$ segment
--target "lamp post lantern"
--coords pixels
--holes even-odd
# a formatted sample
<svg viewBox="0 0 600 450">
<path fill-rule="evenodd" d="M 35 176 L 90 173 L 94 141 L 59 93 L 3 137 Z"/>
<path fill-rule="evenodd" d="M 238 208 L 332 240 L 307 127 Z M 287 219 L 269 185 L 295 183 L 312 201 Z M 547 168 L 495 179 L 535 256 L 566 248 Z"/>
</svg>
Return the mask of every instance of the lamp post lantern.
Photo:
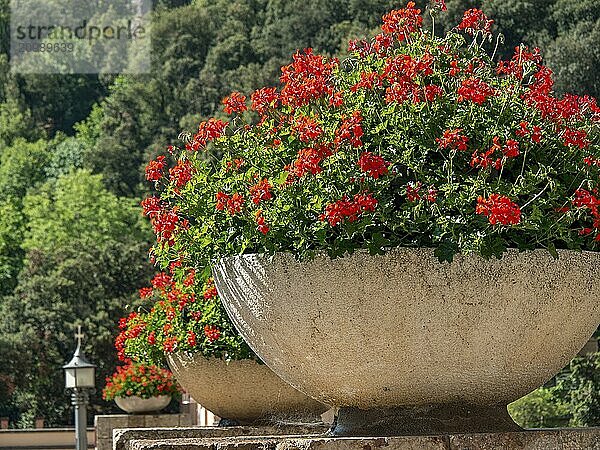
<svg viewBox="0 0 600 450">
<path fill-rule="evenodd" d="M 75 337 L 77 340 L 77 347 L 73 356 L 70 362 L 63 366 L 65 374 L 65 385 L 67 389 L 72 389 L 71 398 L 72 404 L 75 408 L 76 450 L 87 450 L 87 407 L 89 400 L 89 391 L 95 388 L 95 370 L 96 366 L 86 360 L 81 348 L 82 340 L 84 336 L 81 330 L 81 326 L 79 326 Z"/>
</svg>

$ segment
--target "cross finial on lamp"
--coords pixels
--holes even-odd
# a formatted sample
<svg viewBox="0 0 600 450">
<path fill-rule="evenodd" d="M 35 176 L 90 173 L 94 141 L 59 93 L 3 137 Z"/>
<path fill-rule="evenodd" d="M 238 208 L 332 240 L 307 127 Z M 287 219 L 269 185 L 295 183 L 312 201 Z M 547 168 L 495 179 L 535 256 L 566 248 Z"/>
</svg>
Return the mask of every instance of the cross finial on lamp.
<svg viewBox="0 0 600 450">
<path fill-rule="evenodd" d="M 83 334 L 81 329 L 82 329 L 81 325 L 78 325 L 77 330 L 76 334 L 75 332 L 75 337 L 77 340 L 77 349 L 79 350 L 81 347 L 82 339 L 84 338 L 84 334 Z"/>
</svg>

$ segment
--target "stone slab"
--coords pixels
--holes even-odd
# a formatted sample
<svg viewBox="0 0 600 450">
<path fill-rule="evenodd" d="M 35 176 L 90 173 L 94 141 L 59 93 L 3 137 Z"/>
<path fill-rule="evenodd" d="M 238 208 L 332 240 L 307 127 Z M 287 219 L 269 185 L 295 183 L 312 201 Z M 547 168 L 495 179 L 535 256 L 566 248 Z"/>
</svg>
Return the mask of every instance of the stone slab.
<svg viewBox="0 0 600 450">
<path fill-rule="evenodd" d="M 318 436 L 323 434 L 329 429 L 329 425 L 320 423 L 313 424 L 287 424 L 256 426 L 210 427 L 182 427 L 160 428 L 144 428 L 114 429 L 113 434 L 113 450 L 130 450 L 133 441 L 149 441 L 170 442 L 176 440 L 182 440 L 197 441 L 207 439 L 222 439 L 230 437 L 242 437 L 255 436 L 259 439 L 264 439 L 263 436 L 295 435 L 302 436 Z"/>
<path fill-rule="evenodd" d="M 96 441 L 96 450 L 112 450 L 113 446 L 112 441 L 114 429 L 125 428 L 142 428 L 164 426 L 164 427 L 187 426 L 192 425 L 192 417 L 188 414 L 148 414 L 144 415 L 124 414 L 116 414 L 112 415 L 99 415 L 95 416 Z"/>
<path fill-rule="evenodd" d="M 210 436 L 205 432 L 195 437 L 172 436 L 168 439 L 165 434 L 160 437 L 148 435 L 144 437 L 140 434 L 127 441 L 126 445 L 118 450 L 375 450 L 379 449 L 390 450 L 522 450 L 600 450 L 600 428 L 577 429 L 566 429 L 528 430 L 516 432 L 442 435 L 436 436 L 406 436 L 373 438 L 347 437 L 337 438 L 318 436 L 253 436 L 249 435 L 227 436 Z M 229 433 L 243 430 L 228 430 Z"/>
</svg>

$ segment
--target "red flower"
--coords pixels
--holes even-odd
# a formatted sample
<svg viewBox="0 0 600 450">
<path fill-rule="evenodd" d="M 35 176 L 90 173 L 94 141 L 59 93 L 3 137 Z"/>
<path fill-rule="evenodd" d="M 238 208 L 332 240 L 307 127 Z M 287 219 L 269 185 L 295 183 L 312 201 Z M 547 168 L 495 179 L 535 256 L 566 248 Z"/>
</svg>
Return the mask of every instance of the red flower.
<svg viewBox="0 0 600 450">
<path fill-rule="evenodd" d="M 245 202 L 243 196 L 235 192 L 227 201 L 227 209 L 230 215 L 234 215 L 239 212 L 241 212 Z"/>
<path fill-rule="evenodd" d="M 483 169 L 490 167 L 494 167 L 498 171 L 502 166 L 502 158 L 496 158 L 495 160 L 491 157 L 496 149 L 493 147 L 487 151 L 479 154 L 477 151 L 473 152 L 470 164 L 471 167 L 477 167 Z"/>
<path fill-rule="evenodd" d="M 334 143 L 336 148 L 339 148 L 343 143 L 348 143 L 353 147 L 360 147 L 363 145 L 361 139 L 364 133 L 361 125 L 362 119 L 362 115 L 360 111 L 354 111 L 350 117 L 344 118 L 340 127 L 336 130 Z"/>
<path fill-rule="evenodd" d="M 296 107 L 301 107 L 308 104 L 312 100 L 332 95 L 334 90 L 331 80 L 334 69 L 338 67 L 338 61 L 334 59 L 329 61 L 323 56 L 313 54 L 312 48 L 307 48 L 304 53 L 298 52 L 294 55 L 294 62 L 287 66 L 282 67 L 282 73 L 280 80 L 284 86 L 281 92 L 281 104 Z"/>
<path fill-rule="evenodd" d="M 385 55 L 388 51 L 392 47 L 394 42 L 392 36 L 382 33 L 375 36 L 374 41 L 373 47 L 378 55 L 381 56 Z"/>
<path fill-rule="evenodd" d="M 252 93 L 251 96 L 252 109 L 256 111 L 262 116 L 269 108 L 275 108 L 277 105 L 279 99 L 279 95 L 276 88 L 270 87 L 272 88 L 267 87 L 265 88 L 259 89 Z"/>
<path fill-rule="evenodd" d="M 262 201 L 272 199 L 271 187 L 272 187 L 267 179 L 262 179 L 256 184 L 250 187 L 249 190 L 252 198 L 252 202 L 257 205 Z"/>
<path fill-rule="evenodd" d="M 506 146 L 502 148 L 502 151 L 507 158 L 511 158 L 519 156 L 520 153 L 519 148 L 519 143 L 514 140 L 510 139 L 506 141 L 505 145 Z"/>
<path fill-rule="evenodd" d="M 592 157 L 593 156 L 588 156 L 583 159 L 583 160 L 586 165 L 591 166 L 596 166 L 600 167 L 600 159 Z"/>
<path fill-rule="evenodd" d="M 216 204 L 215 208 L 219 211 L 223 211 L 226 207 L 227 203 L 230 199 L 230 196 L 220 191 L 218 191 L 216 195 Z"/>
<path fill-rule="evenodd" d="M 315 175 L 321 172 L 322 168 L 320 165 L 321 161 L 332 154 L 330 146 L 323 144 L 313 148 L 307 148 L 301 149 L 298 153 L 298 158 L 294 163 L 292 169 L 294 175 L 300 178 L 309 173 Z"/>
<path fill-rule="evenodd" d="M 213 326 L 205 325 L 204 329 L 204 333 L 209 342 L 213 342 L 219 339 L 221 333 L 219 329 L 215 326 Z"/>
<path fill-rule="evenodd" d="M 436 85 L 427 85 L 423 87 L 424 93 L 424 97 L 427 102 L 432 102 L 437 98 L 442 96 L 443 95 L 443 91 L 441 87 Z"/>
<path fill-rule="evenodd" d="M 296 119 L 294 124 L 292 126 L 292 130 L 298 135 L 299 139 L 303 142 L 309 142 L 317 140 L 323 133 L 323 129 L 319 125 L 313 118 L 305 116 L 301 116 Z"/>
<path fill-rule="evenodd" d="M 501 74 L 512 75 L 521 80 L 523 77 L 523 67 L 525 63 L 530 61 L 538 65 L 541 63 L 542 58 L 539 48 L 535 48 L 530 52 L 528 47 L 524 46 L 519 46 L 515 48 L 515 53 L 510 61 L 500 61 L 497 68 L 496 73 Z"/>
<path fill-rule="evenodd" d="M 384 33 L 397 36 L 398 41 L 404 41 L 408 35 L 420 29 L 422 25 L 423 20 L 420 9 L 415 9 L 415 3 L 411 1 L 407 4 L 406 8 L 391 11 L 391 12 L 383 16 L 383 22 L 382 29 Z"/>
<path fill-rule="evenodd" d="M 521 137 L 530 136 L 532 143 L 540 143 L 542 138 L 541 128 L 538 126 L 533 126 L 530 131 L 529 127 L 529 123 L 525 121 L 521 121 L 519 125 L 519 129 L 515 133 L 516 135 Z"/>
<path fill-rule="evenodd" d="M 375 179 L 378 179 L 379 177 L 388 173 L 388 166 L 391 164 L 382 157 L 371 152 L 363 152 L 360 157 L 357 163 L 359 166 L 361 171 L 367 173 Z"/>
<path fill-rule="evenodd" d="M 191 347 L 195 347 L 197 345 L 196 338 L 196 334 L 194 333 L 195 332 L 191 330 L 187 332 L 187 336 L 186 340 L 187 344 Z"/>
<path fill-rule="evenodd" d="M 417 201 L 421 198 L 419 193 L 423 183 L 419 182 L 417 183 L 411 183 L 406 186 L 406 191 L 407 199 L 409 202 L 413 202 Z"/>
<path fill-rule="evenodd" d="M 436 138 L 436 142 L 437 142 L 440 148 L 445 149 L 449 149 L 448 148 L 460 151 L 466 151 L 469 138 L 461 134 L 463 130 L 461 129 L 456 129 L 452 130 L 445 130 L 441 138 Z"/>
<path fill-rule="evenodd" d="M 190 269 L 189 273 L 183 281 L 183 285 L 187 287 L 189 287 L 193 285 L 195 281 L 195 277 L 196 273 L 195 269 Z"/>
<path fill-rule="evenodd" d="M 221 101 L 224 106 L 225 114 L 240 113 L 247 110 L 246 101 L 246 97 L 238 92 L 233 92 L 227 97 L 226 97 Z"/>
<path fill-rule="evenodd" d="M 352 92 L 356 92 L 361 89 L 365 89 L 370 90 L 376 87 L 380 87 L 382 84 L 382 77 L 379 73 L 375 72 L 364 72 L 360 74 L 360 81 L 349 88 Z"/>
<path fill-rule="evenodd" d="M 486 83 L 480 79 L 475 77 L 470 77 L 462 82 L 461 86 L 458 90 L 458 102 L 471 101 L 479 105 L 483 104 L 490 96 L 494 95 L 494 90 Z"/>
<path fill-rule="evenodd" d="M 386 103 L 403 103 L 411 99 L 415 103 L 419 102 L 419 86 L 411 81 L 404 80 L 400 80 L 402 81 L 395 82 L 390 86 L 386 88 L 386 95 L 385 99 Z"/>
<path fill-rule="evenodd" d="M 212 278 L 209 278 L 205 285 L 204 289 L 203 296 L 205 300 L 210 300 L 217 297 L 218 293 L 213 280 Z"/>
<path fill-rule="evenodd" d="M 434 9 L 438 9 L 442 11 L 447 11 L 447 7 L 445 1 L 446 0 L 432 0 L 432 8 Z"/>
<path fill-rule="evenodd" d="M 151 221 L 153 228 L 157 237 L 158 242 L 161 242 L 165 241 L 170 242 L 173 234 L 175 230 L 180 222 L 178 215 L 175 211 L 170 211 L 162 210 L 153 217 Z"/>
<path fill-rule="evenodd" d="M 343 104 L 344 99 L 343 94 L 343 92 L 339 91 L 341 92 L 334 92 L 331 96 L 329 100 L 329 102 L 330 106 L 335 107 L 341 107 Z"/>
<path fill-rule="evenodd" d="M 163 290 L 168 287 L 172 286 L 172 277 L 163 272 L 156 274 L 152 280 L 151 281 L 152 286 L 155 288 Z"/>
<path fill-rule="evenodd" d="M 199 123 L 198 133 L 194 137 L 192 143 L 185 146 L 190 150 L 196 151 L 201 148 L 205 147 L 207 143 L 220 137 L 223 133 L 229 122 L 224 122 L 218 119 L 211 118 L 207 121 Z"/>
<path fill-rule="evenodd" d="M 168 339 L 167 337 L 163 343 L 163 349 L 166 353 L 170 353 L 168 354 L 175 352 L 177 348 L 178 341 L 176 337 L 169 337 Z"/>
<path fill-rule="evenodd" d="M 563 132 L 563 141 L 565 146 L 574 146 L 583 149 L 589 147 L 590 143 L 586 130 L 574 130 L 567 127 Z"/>
<path fill-rule="evenodd" d="M 144 287 L 139 290 L 139 294 L 141 299 L 146 299 L 152 296 L 153 294 L 153 288 L 149 287 Z"/>
<path fill-rule="evenodd" d="M 148 217 L 152 218 L 156 216 L 163 208 L 161 199 L 153 196 L 144 199 L 141 203 L 143 210 L 143 214 Z"/>
<path fill-rule="evenodd" d="M 151 345 L 155 345 L 156 343 L 156 338 L 155 331 L 151 331 L 148 336 L 147 339 L 148 344 Z"/>
<path fill-rule="evenodd" d="M 163 175 L 163 171 L 166 165 L 165 156 L 161 155 L 156 158 L 156 160 L 150 161 L 146 167 L 145 171 L 147 180 L 152 181 L 157 181 L 161 179 Z"/>
<path fill-rule="evenodd" d="M 512 225 L 519 224 L 521 220 L 521 212 L 519 206 L 508 198 L 508 197 L 497 194 L 492 194 L 486 199 L 480 195 L 477 201 L 476 213 L 488 217 L 489 223 L 493 225 L 499 224 L 508 225 Z"/>
<path fill-rule="evenodd" d="M 270 229 L 268 225 L 267 225 L 263 215 L 262 214 L 262 210 L 258 210 L 255 215 L 257 224 L 257 230 L 263 234 L 264 236 L 268 233 Z"/>
<path fill-rule="evenodd" d="M 182 187 L 190 181 L 192 177 L 193 171 L 193 167 L 189 161 L 185 161 L 179 160 L 176 166 L 169 170 L 170 179 L 175 182 L 176 187 Z"/>
<path fill-rule="evenodd" d="M 342 199 L 327 205 L 325 209 L 325 213 L 320 216 L 320 220 L 328 222 L 331 226 L 336 226 L 345 221 L 353 222 L 359 219 L 364 212 L 373 212 L 378 204 L 377 200 L 369 193 L 365 193 L 363 194 L 356 194 L 352 200 L 345 196 Z"/>
<path fill-rule="evenodd" d="M 437 189 L 433 186 L 430 186 L 428 190 L 427 194 L 425 198 L 430 202 L 434 203 L 436 201 L 438 193 Z"/>
<path fill-rule="evenodd" d="M 490 34 L 492 25 L 494 21 L 488 19 L 486 15 L 481 10 L 473 8 L 468 10 L 464 13 L 461 23 L 456 27 L 460 30 L 464 30 L 471 35 L 475 35 L 478 31 L 482 31 L 484 35 L 485 34 Z"/>
</svg>

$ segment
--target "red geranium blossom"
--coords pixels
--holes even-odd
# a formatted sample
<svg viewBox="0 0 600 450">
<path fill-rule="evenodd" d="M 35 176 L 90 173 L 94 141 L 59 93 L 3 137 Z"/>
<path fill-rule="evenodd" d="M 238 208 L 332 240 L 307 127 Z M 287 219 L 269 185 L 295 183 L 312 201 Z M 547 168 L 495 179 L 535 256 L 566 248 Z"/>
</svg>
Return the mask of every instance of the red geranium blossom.
<svg viewBox="0 0 600 450">
<path fill-rule="evenodd" d="M 327 205 L 325 209 L 325 213 L 320 216 L 321 221 L 326 221 L 333 227 L 345 222 L 343 221 L 353 222 L 357 220 L 366 212 L 373 212 L 378 204 L 377 200 L 369 193 L 364 193 L 362 194 L 357 194 L 351 199 L 345 196 L 342 199 Z"/>
<path fill-rule="evenodd" d="M 204 333 L 209 342 L 213 342 L 219 339 L 219 338 L 221 334 L 220 330 L 215 326 L 213 326 L 205 325 L 204 329 Z"/>
<path fill-rule="evenodd" d="M 456 129 L 452 130 L 445 130 L 441 138 L 436 138 L 436 141 L 441 149 L 452 149 L 460 151 L 466 151 L 469 138 L 462 134 L 463 129 Z"/>
<path fill-rule="evenodd" d="M 479 9 L 474 8 L 468 10 L 464 12 L 463 18 L 461 22 L 457 28 L 461 30 L 465 30 L 468 34 L 475 35 L 479 30 L 485 34 L 491 34 L 491 28 L 494 22 L 493 20 L 489 20 L 487 16 Z"/>
<path fill-rule="evenodd" d="M 364 133 L 361 125 L 362 119 L 362 115 L 360 111 L 354 111 L 351 116 L 343 119 L 342 123 L 336 131 L 336 136 L 334 142 L 336 148 L 339 148 L 342 144 L 348 143 L 353 147 L 360 147 L 363 145 L 361 139 Z"/>
<path fill-rule="evenodd" d="M 494 95 L 494 89 L 490 87 L 487 83 L 476 77 L 470 77 L 462 82 L 461 86 L 458 90 L 458 102 L 471 101 L 481 106 L 490 96 Z"/>
<path fill-rule="evenodd" d="M 393 11 L 383 16 L 383 22 L 382 29 L 384 33 L 395 35 L 399 41 L 403 41 L 412 33 L 418 30 L 422 26 L 423 18 L 420 14 L 421 10 L 415 8 L 415 3 L 410 1 L 405 8 Z"/>
<path fill-rule="evenodd" d="M 242 94 L 238 92 L 233 92 L 222 100 L 222 104 L 224 105 L 224 110 L 226 114 L 239 113 L 247 110 L 246 101 L 246 97 Z"/>
<path fill-rule="evenodd" d="M 512 225 L 519 224 L 521 220 L 521 211 L 519 206 L 507 197 L 499 194 L 491 194 L 487 199 L 479 195 L 477 202 L 476 213 L 486 216 L 492 225 L 500 224 L 505 225 Z"/>
<path fill-rule="evenodd" d="M 145 170 L 147 180 L 152 181 L 157 181 L 161 179 L 163 175 L 163 171 L 166 165 L 165 156 L 161 155 L 154 160 L 149 162 Z"/>
<path fill-rule="evenodd" d="M 262 179 L 256 184 L 250 187 L 249 190 L 252 198 L 252 202 L 257 205 L 262 201 L 271 199 L 272 197 L 271 189 L 272 187 L 267 179 Z"/>
<path fill-rule="evenodd" d="M 276 88 L 270 87 L 265 87 L 257 90 L 251 94 L 251 105 L 252 109 L 256 111 L 262 115 L 270 108 L 275 108 L 279 100 L 279 95 Z"/>
<path fill-rule="evenodd" d="M 375 179 L 378 179 L 379 177 L 388 173 L 388 166 L 391 164 L 382 157 L 371 152 L 363 152 L 360 157 L 357 163 L 361 171 L 367 173 Z"/>
</svg>

